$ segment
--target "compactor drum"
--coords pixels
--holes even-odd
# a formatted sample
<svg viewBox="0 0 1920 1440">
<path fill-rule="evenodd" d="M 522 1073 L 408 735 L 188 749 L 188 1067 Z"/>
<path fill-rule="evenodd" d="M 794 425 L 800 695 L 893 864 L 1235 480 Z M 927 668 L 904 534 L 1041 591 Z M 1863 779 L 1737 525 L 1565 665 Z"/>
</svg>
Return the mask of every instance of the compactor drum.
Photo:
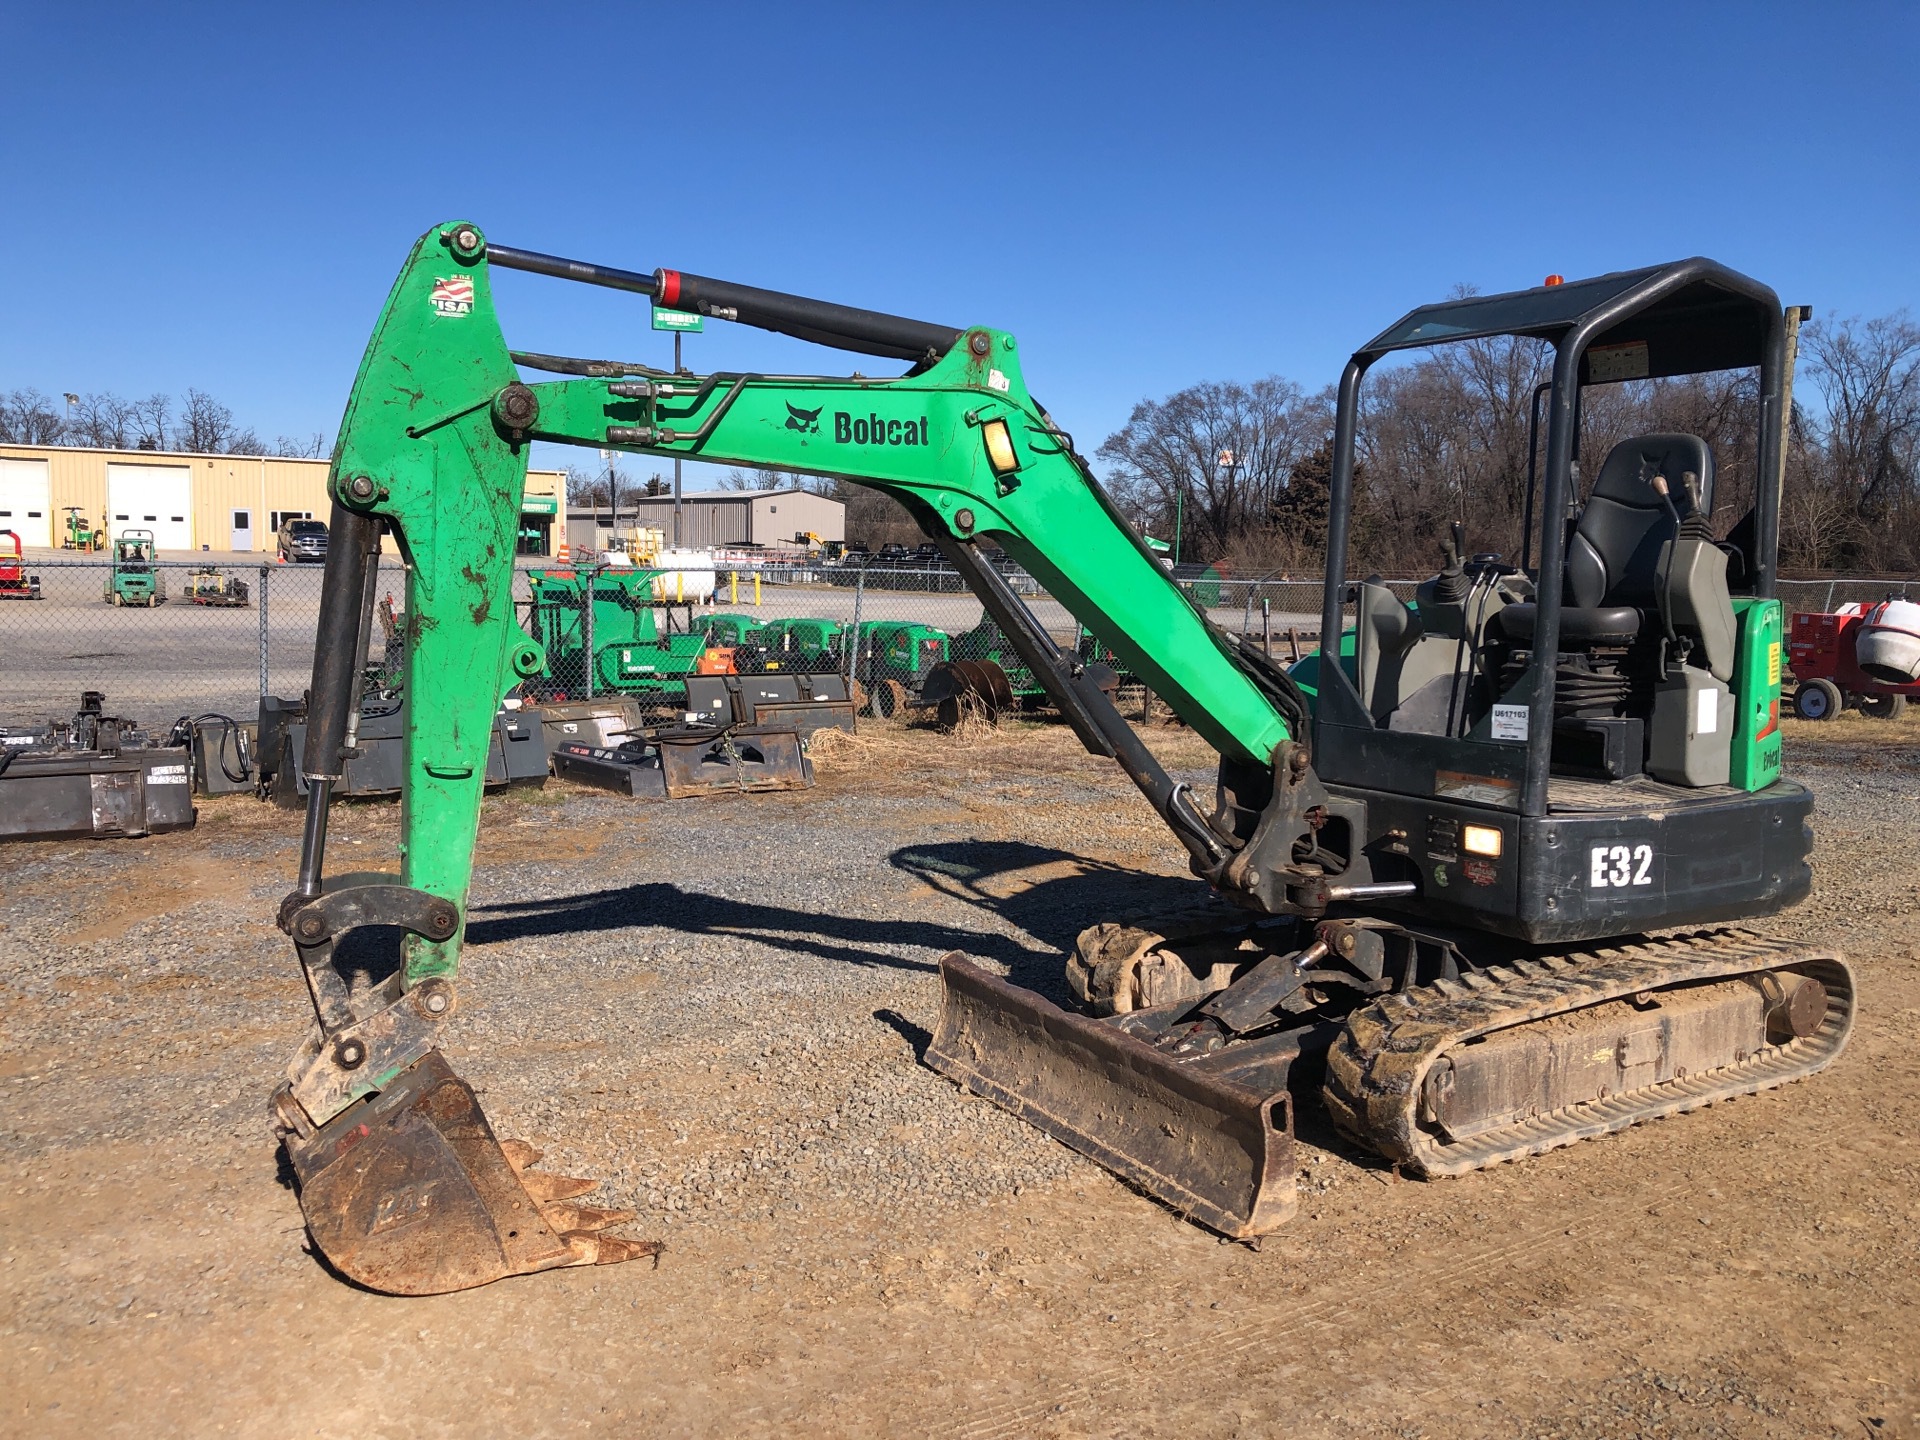
<svg viewBox="0 0 1920 1440">
<path fill-rule="evenodd" d="M 1733 929 L 1807 894 L 1810 796 L 1780 773 L 1781 614 L 1773 586 L 1794 313 L 1759 284 L 1704 259 L 1416 310 L 1353 357 L 1340 386 L 1321 634 L 1339 645 L 1291 670 L 1217 630 L 1171 579 L 1028 388 L 1013 336 L 937 325 L 666 270 L 642 273 L 512 249 L 457 221 L 422 236 L 390 293 L 349 401 L 329 477 L 333 506 L 303 766 L 309 785 L 300 874 L 278 917 L 296 947 L 316 1018 L 272 1102 L 315 1245 L 346 1276 L 388 1293 L 429 1294 L 541 1269 L 635 1258 L 658 1247 L 606 1233 L 629 1214 L 573 1204 L 592 1183 L 541 1175 L 525 1145 L 501 1141 L 440 1048 L 458 1026 L 457 979 L 491 719 L 507 691 L 552 671 L 543 636 L 515 628 L 511 560 L 532 441 L 840 476 L 887 491 L 906 507 L 977 596 L 1005 649 L 943 682 L 954 708 L 1011 704 L 1031 677 L 1090 751 L 1118 762 L 1185 850 L 1210 906 L 1088 930 L 1068 970 L 1082 1009 L 1066 1011 L 956 953 L 942 961 L 943 1007 L 926 1062 L 1228 1236 L 1258 1237 L 1293 1212 L 1292 1106 L 1322 1099 L 1348 1136 L 1421 1174 L 1449 1174 L 1791 1080 L 1832 1062 L 1852 1021 L 1852 978 L 1840 957 Z M 1367 368 L 1396 350 L 1498 334 L 1539 340 L 1553 362 L 1521 556 L 1464 555 L 1463 536 L 1411 605 L 1347 571 L 1357 417 Z M 508 351 L 494 312 L 489 273 L 497 265 L 599 286 L 903 364 L 896 379 L 666 373 L 635 363 Z M 353 755 L 375 597 L 374 552 L 388 530 L 408 554 L 403 859 L 399 874 L 324 875 L 328 804 Z M 1691 434 L 1634 436 L 1573 482 L 1574 419 L 1583 386 L 1754 366 L 1762 397 L 1755 513 L 1716 538 L 1714 455 Z M 1168 774 L 1110 700 L 1117 670 L 1145 684 L 1220 753 L 1212 805 Z M 1111 647 L 1111 667 L 1063 650 L 1006 584 L 1004 555 Z M 402 937 L 390 980 L 355 989 L 332 962 L 339 940 L 368 925 Z"/>
</svg>

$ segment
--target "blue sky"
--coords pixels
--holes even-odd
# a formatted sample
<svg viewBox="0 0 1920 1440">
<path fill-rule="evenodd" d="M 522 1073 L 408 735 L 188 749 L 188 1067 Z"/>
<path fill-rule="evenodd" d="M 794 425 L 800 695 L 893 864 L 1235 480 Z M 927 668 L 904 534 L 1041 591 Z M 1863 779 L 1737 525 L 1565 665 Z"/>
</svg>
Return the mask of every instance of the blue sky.
<svg viewBox="0 0 1920 1440">
<path fill-rule="evenodd" d="M 213 391 L 264 436 L 334 430 L 377 307 L 412 239 L 436 220 L 471 217 L 500 242 L 644 270 L 663 265 L 959 325 L 993 323 L 1019 335 L 1030 384 L 1087 450 L 1124 421 L 1133 402 L 1199 381 L 1281 374 L 1317 388 L 1356 345 L 1403 312 L 1463 282 L 1494 291 L 1706 252 L 1825 314 L 1920 309 L 1920 7 L 1909 5 L 828 6 L 51 6 L 4 0 L 7 81 L 0 88 L 0 389 Z M 495 284 L 509 340 L 517 347 L 664 360 L 641 298 L 504 273 Z M 692 366 L 881 373 L 884 365 L 729 325 L 688 341 Z"/>
</svg>

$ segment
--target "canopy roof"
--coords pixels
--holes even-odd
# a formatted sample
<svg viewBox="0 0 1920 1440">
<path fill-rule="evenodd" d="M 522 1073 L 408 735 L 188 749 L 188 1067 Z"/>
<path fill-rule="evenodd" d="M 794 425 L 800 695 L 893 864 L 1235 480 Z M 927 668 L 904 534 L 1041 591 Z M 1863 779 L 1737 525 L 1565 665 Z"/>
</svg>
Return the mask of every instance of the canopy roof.
<svg viewBox="0 0 1920 1440">
<path fill-rule="evenodd" d="M 1769 287 L 1706 258 L 1696 257 L 1662 265 L 1490 296 L 1468 296 L 1416 308 L 1363 348 L 1355 358 L 1367 363 L 1391 351 L 1496 335 L 1532 336 L 1557 343 L 1568 333 L 1590 324 L 1596 326 L 1581 362 L 1581 381 L 1591 383 L 1686 374 L 1761 365 L 1770 329 L 1781 318 L 1779 299 Z"/>
</svg>

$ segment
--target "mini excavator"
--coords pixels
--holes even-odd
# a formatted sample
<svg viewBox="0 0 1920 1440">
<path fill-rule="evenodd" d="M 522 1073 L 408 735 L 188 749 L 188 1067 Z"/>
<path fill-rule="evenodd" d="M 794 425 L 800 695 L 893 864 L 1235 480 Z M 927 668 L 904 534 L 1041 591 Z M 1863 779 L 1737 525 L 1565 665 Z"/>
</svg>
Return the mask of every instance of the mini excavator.
<svg viewBox="0 0 1920 1440">
<path fill-rule="evenodd" d="M 1809 893 L 1810 793 L 1780 773 L 1781 604 L 1773 597 L 1796 312 L 1759 283 L 1704 258 L 1415 309 L 1353 355 L 1339 386 L 1319 655 L 1290 670 L 1214 626 L 1174 583 L 1027 386 L 1015 337 L 990 328 L 937 325 L 668 270 L 633 272 L 492 244 L 473 223 L 449 222 L 421 237 L 391 291 L 354 383 L 329 474 L 332 513 L 304 762 L 311 784 L 298 880 L 278 916 L 297 949 L 317 1018 L 271 1102 L 315 1247 L 344 1277 L 388 1294 L 435 1294 L 558 1267 L 628 1260 L 657 1248 L 610 1233 L 631 1214 L 577 1203 L 594 1183 L 543 1173 L 525 1143 L 500 1139 L 439 1046 L 458 1009 L 456 984 L 492 717 L 504 692 L 543 670 L 539 645 L 513 623 L 513 538 L 534 440 L 844 477 L 897 497 L 958 570 L 1086 748 L 1119 763 L 1226 906 L 1084 932 L 1067 966 L 1078 1008 L 1060 1007 L 956 953 L 942 960 L 942 1011 L 924 1060 L 1225 1237 L 1258 1238 L 1294 1211 L 1293 1097 L 1316 1096 L 1350 1140 L 1421 1176 L 1453 1175 L 1792 1081 L 1834 1061 L 1852 1025 L 1854 982 L 1840 955 L 1738 928 Z M 1537 338 L 1553 358 L 1536 400 L 1525 543 L 1517 564 L 1454 544 L 1410 604 L 1373 578 L 1349 581 L 1357 426 L 1369 367 L 1400 352 L 1496 335 Z M 895 378 L 672 373 L 633 363 L 509 351 L 495 316 L 491 272 L 525 271 L 647 296 L 652 302 L 904 363 Z M 324 874 L 328 805 L 353 736 L 381 535 L 391 534 L 407 562 L 407 733 L 400 875 Z M 1697 436 L 1659 433 L 1622 440 L 1584 477 L 1577 458 L 1581 395 L 1594 386 L 1738 368 L 1759 377 L 1751 513 L 1715 538 L 1715 457 Z M 1016 559 L 1220 754 L 1211 803 L 1171 777 L 1109 702 L 1103 669 L 1061 649 L 981 553 L 987 541 Z M 402 932 L 391 979 L 351 989 L 332 960 L 343 937 L 365 925 Z"/>
</svg>

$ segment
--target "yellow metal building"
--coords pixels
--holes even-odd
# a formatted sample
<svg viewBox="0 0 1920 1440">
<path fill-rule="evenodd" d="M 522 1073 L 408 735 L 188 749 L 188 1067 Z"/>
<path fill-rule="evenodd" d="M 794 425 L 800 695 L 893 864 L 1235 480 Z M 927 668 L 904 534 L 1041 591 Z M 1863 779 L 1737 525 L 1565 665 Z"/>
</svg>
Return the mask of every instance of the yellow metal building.
<svg viewBox="0 0 1920 1440">
<path fill-rule="evenodd" d="M 100 531 L 110 540 L 129 527 L 154 531 L 161 552 L 270 552 L 276 548 L 276 530 L 285 518 L 327 518 L 330 503 L 325 492 L 328 460 L 90 449 L 75 447 L 0 445 L 0 530 L 14 530 L 27 550 L 60 548 L 69 535 L 69 509 L 77 509 L 89 533 Z M 550 534 L 561 513 L 565 481 L 563 471 L 537 470 L 529 472 L 519 535 L 520 554 L 549 554 L 555 542 Z"/>
</svg>

